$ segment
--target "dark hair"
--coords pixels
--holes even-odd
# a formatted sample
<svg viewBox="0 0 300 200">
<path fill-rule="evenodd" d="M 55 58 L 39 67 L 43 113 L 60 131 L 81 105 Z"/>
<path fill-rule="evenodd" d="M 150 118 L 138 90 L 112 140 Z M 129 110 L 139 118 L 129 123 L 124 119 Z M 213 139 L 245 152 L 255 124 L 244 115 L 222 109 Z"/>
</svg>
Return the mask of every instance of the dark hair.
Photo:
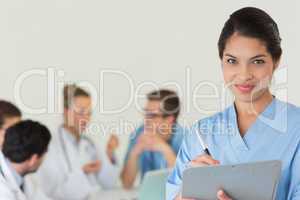
<svg viewBox="0 0 300 200">
<path fill-rule="evenodd" d="M 35 154 L 42 156 L 47 150 L 51 137 L 50 133 L 47 127 L 37 122 L 29 120 L 25 120 L 18 123 L 8 128 L 6 132 L 2 150 L 5 157 L 9 159 L 12 162 L 17 163 L 21 163 L 31 158 Z"/>
<path fill-rule="evenodd" d="M 280 58 L 282 53 L 281 44 L 281 40 L 277 24 L 266 12 L 260 9 L 252 7 L 247 7 L 240 9 L 231 14 L 229 19 L 225 23 L 223 28 L 218 42 L 219 56 L 222 59 L 226 43 L 229 38 L 236 32 L 244 36 L 256 38 L 264 42 L 266 46 L 267 50 L 271 55 L 274 61 L 278 61 Z"/>
<path fill-rule="evenodd" d="M 14 105 L 10 102 L 4 100 L 0 100 L 0 127 L 1 129 L 4 123 L 6 118 L 15 117 L 21 117 L 21 111 Z"/>
<path fill-rule="evenodd" d="M 76 97 L 82 96 L 85 97 L 90 97 L 90 95 L 87 91 L 80 87 L 79 87 L 75 84 L 68 84 L 64 86 L 63 94 L 64 98 L 64 108 L 69 108 L 70 104 L 71 106 L 72 100 Z"/>
<path fill-rule="evenodd" d="M 147 99 L 150 101 L 160 101 L 161 103 L 161 110 L 164 115 L 167 116 L 173 115 L 175 117 L 175 121 L 176 121 L 180 112 L 180 101 L 178 96 L 176 92 L 169 90 L 165 89 L 161 89 L 161 90 L 154 91 L 150 93 L 147 95 Z"/>
</svg>

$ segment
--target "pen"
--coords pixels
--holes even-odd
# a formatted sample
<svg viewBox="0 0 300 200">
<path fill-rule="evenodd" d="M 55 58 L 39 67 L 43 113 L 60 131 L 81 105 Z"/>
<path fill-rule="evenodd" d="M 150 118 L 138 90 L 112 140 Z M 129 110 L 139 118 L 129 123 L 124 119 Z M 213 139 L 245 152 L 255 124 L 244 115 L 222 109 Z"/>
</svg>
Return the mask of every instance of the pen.
<svg viewBox="0 0 300 200">
<path fill-rule="evenodd" d="M 196 132 L 196 133 L 198 141 L 199 141 L 203 150 L 205 154 L 211 156 L 211 155 L 208 148 L 203 139 L 202 136 L 201 136 L 199 131 Z M 192 163 L 190 161 L 187 166 L 188 167 L 193 167 Z"/>
<path fill-rule="evenodd" d="M 210 153 L 207 145 L 204 141 L 202 137 L 203 136 L 201 136 L 199 131 L 197 131 L 197 134 L 196 132 L 198 140 L 200 143 L 203 149 L 203 150 L 205 153 L 206 154 L 210 156 L 212 155 Z"/>
</svg>

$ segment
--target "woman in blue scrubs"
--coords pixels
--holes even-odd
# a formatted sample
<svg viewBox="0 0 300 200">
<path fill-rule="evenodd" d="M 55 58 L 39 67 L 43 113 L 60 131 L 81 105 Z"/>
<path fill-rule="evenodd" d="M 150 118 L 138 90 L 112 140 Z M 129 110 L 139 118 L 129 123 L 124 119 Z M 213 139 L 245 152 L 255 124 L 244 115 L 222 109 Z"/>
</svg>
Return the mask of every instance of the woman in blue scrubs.
<svg viewBox="0 0 300 200">
<path fill-rule="evenodd" d="M 212 116 L 201 120 L 196 123 L 185 137 L 177 157 L 175 168 L 169 177 L 167 183 L 167 200 L 182 200 L 180 192 L 183 171 L 190 165 L 199 166 L 225 164 L 232 164 L 270 160 L 282 160 L 282 172 L 277 191 L 276 200 L 300 200 L 300 109 L 293 105 L 279 100 L 270 93 L 269 84 L 279 63 L 282 52 L 280 43 L 281 39 L 277 25 L 267 13 L 257 8 L 248 7 L 235 11 L 226 22 L 223 28 L 218 42 L 219 54 L 221 61 L 224 81 L 235 97 L 234 104 L 223 111 Z M 208 146 L 211 156 L 204 153 L 196 134 L 201 134 Z M 227 200 L 232 199 L 223 191 L 219 191 L 216 195 L 216 199 Z"/>
</svg>

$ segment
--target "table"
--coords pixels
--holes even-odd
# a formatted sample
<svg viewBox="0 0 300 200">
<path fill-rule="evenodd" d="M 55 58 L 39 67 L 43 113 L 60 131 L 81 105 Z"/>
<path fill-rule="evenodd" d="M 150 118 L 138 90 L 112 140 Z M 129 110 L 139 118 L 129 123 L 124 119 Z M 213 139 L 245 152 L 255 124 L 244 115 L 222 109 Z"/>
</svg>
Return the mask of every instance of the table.
<svg viewBox="0 0 300 200">
<path fill-rule="evenodd" d="M 98 191 L 94 193 L 90 196 L 89 200 L 137 200 L 138 193 L 137 189 L 129 190 L 127 190 L 119 188 L 119 189 L 108 190 L 104 190 Z"/>
</svg>

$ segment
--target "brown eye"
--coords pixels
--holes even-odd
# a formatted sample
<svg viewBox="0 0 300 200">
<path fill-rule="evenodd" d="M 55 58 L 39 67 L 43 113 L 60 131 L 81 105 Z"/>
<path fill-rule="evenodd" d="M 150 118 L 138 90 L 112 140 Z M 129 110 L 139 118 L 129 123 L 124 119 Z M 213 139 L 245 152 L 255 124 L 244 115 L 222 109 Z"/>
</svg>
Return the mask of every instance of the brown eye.
<svg viewBox="0 0 300 200">
<path fill-rule="evenodd" d="M 227 59 L 227 63 L 231 64 L 235 64 L 237 62 L 235 61 L 237 60 L 231 58 Z"/>
<path fill-rule="evenodd" d="M 252 63 L 260 65 L 258 64 L 264 64 L 266 62 L 264 60 L 260 59 L 256 60 L 252 61 L 254 62 Z"/>
</svg>

